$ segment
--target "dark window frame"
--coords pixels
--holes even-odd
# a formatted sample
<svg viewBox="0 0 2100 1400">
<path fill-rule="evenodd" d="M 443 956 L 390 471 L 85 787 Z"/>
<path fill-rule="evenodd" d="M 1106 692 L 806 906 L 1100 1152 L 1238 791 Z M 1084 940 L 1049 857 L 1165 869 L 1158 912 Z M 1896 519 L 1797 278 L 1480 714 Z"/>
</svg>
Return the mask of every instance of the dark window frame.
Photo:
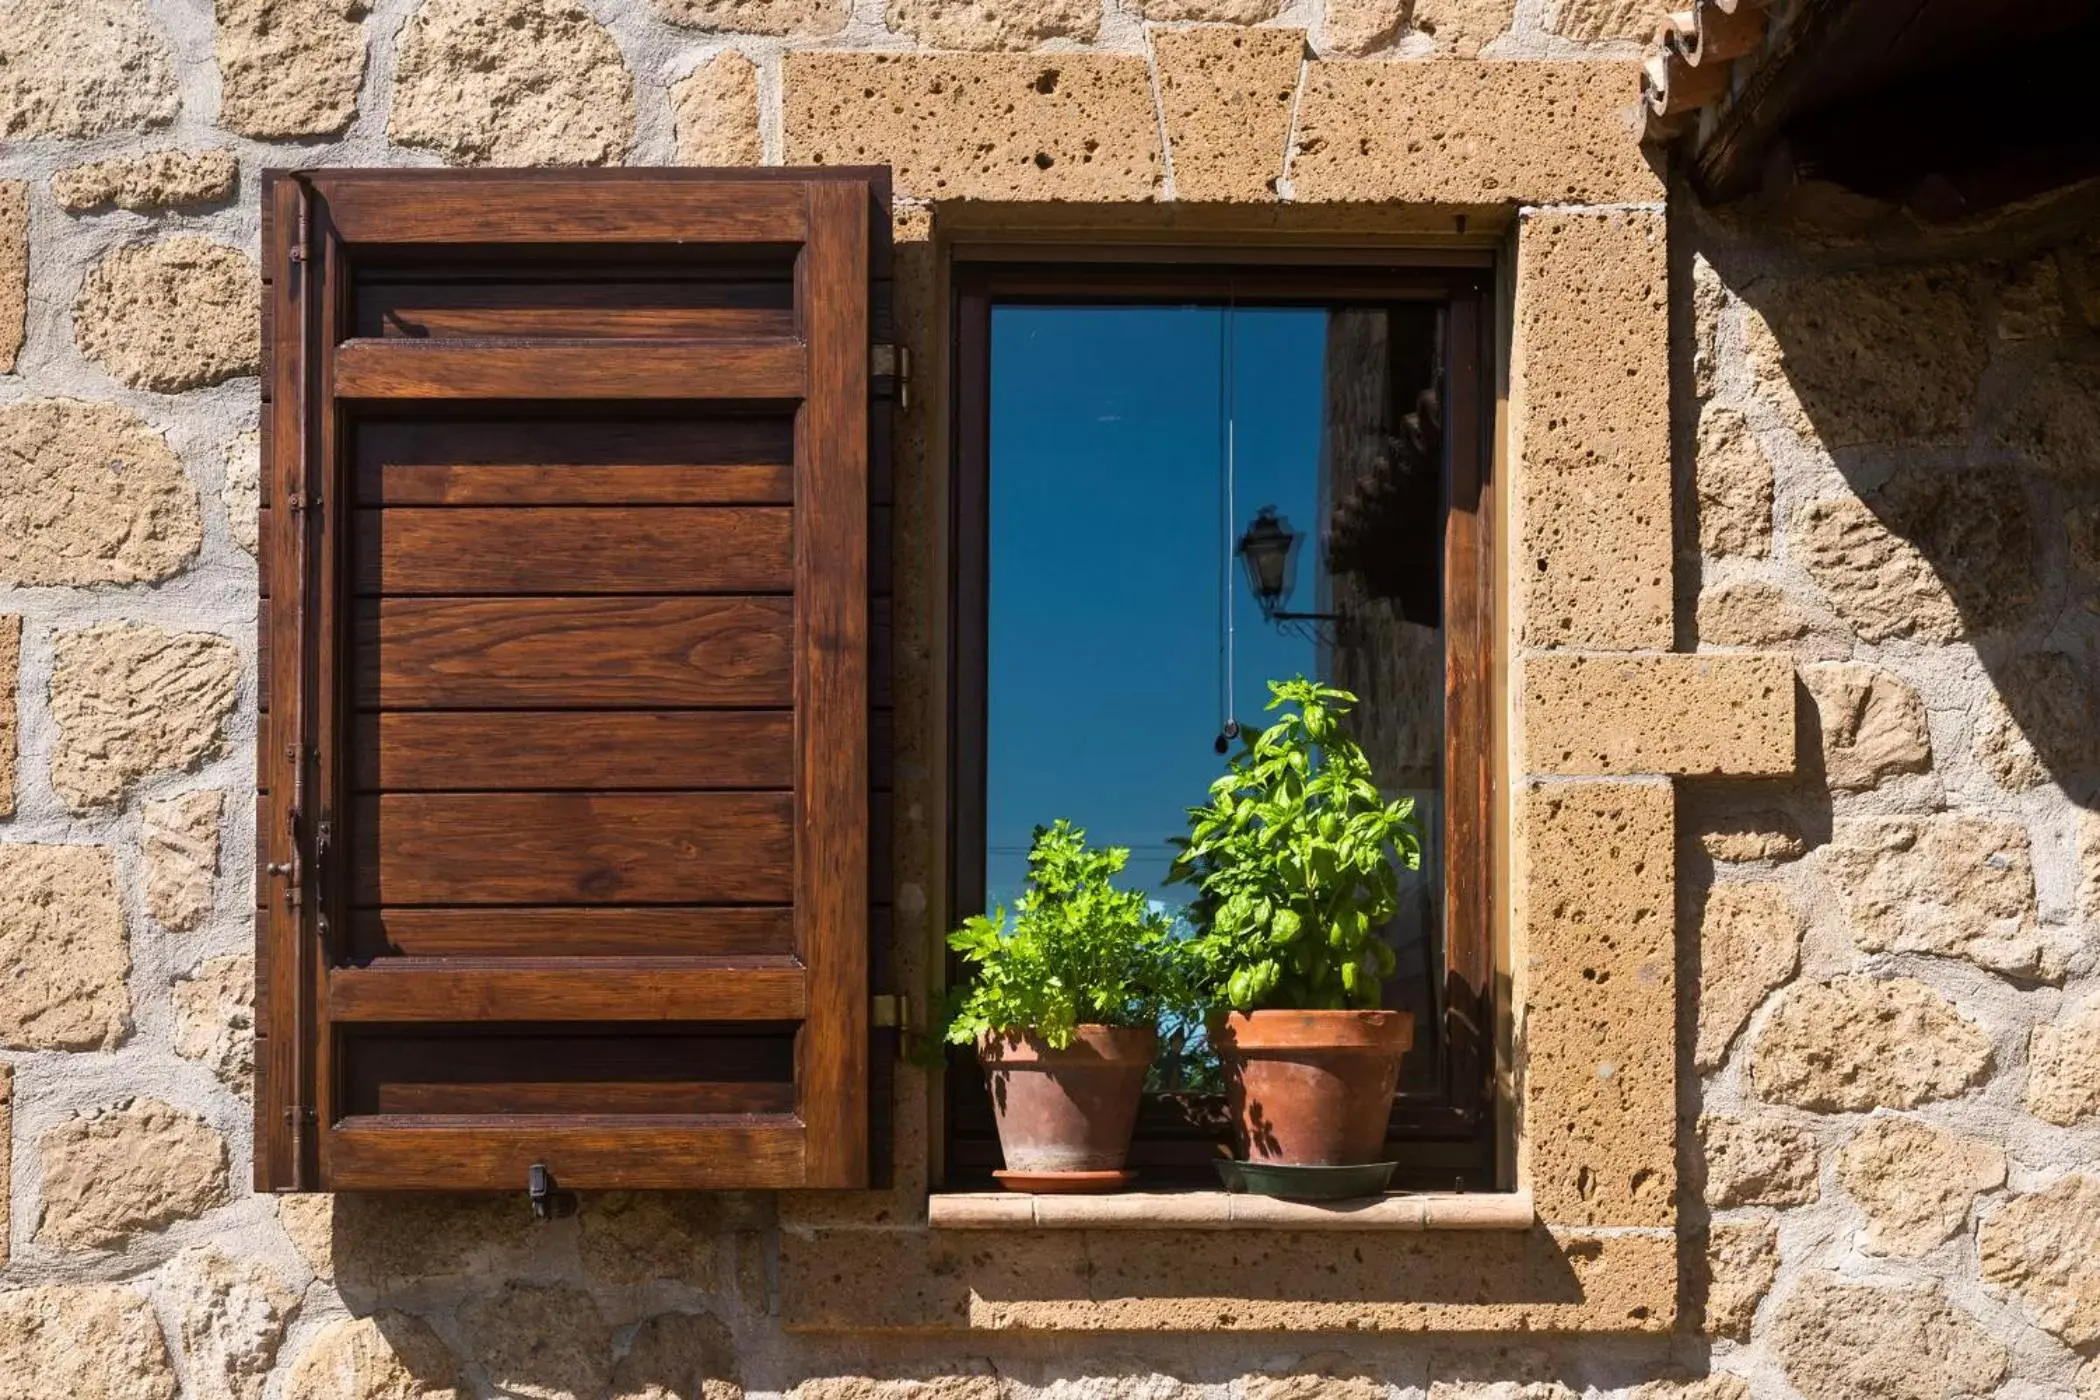
<svg viewBox="0 0 2100 1400">
<path fill-rule="evenodd" d="M 954 436 L 949 506 L 948 909 L 957 917 L 984 905 L 991 310 L 995 304 L 1213 303 L 1243 306 L 1431 301 L 1446 306 L 1444 608 L 1446 641 L 1445 824 L 1445 972 L 1441 1085 L 1434 1095 L 1397 1095 L 1388 1136 L 1399 1189 L 1493 1190 L 1498 1182 L 1495 1098 L 1497 986 L 1493 907 L 1497 660 L 1494 561 L 1492 258 L 1351 249 L 1320 256 L 1153 248 L 1079 251 L 1069 260 L 957 260 L 951 267 L 951 430 Z M 1150 1096 L 1137 1131 L 1156 1185 L 1215 1186 L 1207 1164 L 1222 1137 L 1222 1110 L 1215 1097 Z M 982 1132 L 962 1125 L 984 1121 L 982 1080 L 966 1050 L 956 1049 L 946 1074 L 944 1172 L 950 1188 L 981 1186 L 989 1168 Z"/>
</svg>

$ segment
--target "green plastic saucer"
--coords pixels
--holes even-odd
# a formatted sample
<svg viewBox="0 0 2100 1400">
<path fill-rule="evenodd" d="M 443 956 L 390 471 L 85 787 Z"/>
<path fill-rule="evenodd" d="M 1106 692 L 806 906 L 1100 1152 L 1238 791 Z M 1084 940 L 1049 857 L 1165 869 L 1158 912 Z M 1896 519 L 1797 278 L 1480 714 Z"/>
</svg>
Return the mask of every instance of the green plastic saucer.
<svg viewBox="0 0 2100 1400">
<path fill-rule="evenodd" d="M 1384 1191 L 1398 1163 L 1392 1161 L 1342 1166 L 1292 1165 L 1250 1162 L 1221 1158 L 1214 1162 L 1227 1191 L 1288 1199 L 1329 1201 L 1374 1196 Z"/>
</svg>

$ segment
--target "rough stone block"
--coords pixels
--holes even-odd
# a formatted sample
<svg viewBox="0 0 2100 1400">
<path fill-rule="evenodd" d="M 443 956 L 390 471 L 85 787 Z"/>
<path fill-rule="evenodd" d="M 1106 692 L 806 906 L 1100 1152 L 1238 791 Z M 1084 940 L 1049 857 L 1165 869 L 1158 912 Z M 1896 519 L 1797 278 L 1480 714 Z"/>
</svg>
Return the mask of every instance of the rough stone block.
<svg viewBox="0 0 2100 1400">
<path fill-rule="evenodd" d="M 1409 10 L 1409 23 L 1414 33 L 1435 39 L 1438 49 L 1465 59 L 1475 58 L 1482 47 L 1507 31 L 1514 17 L 1515 0 L 1415 0 Z"/>
<path fill-rule="evenodd" d="M 1407 20 L 1407 0 L 1328 0 L 1322 7 L 1318 42 L 1322 53 L 1359 58 L 1389 47 L 1397 40 Z"/>
<path fill-rule="evenodd" d="M 1914 980 L 1843 977 L 1827 983 L 1798 984 L 1787 991 L 1764 1027 L 1753 1049 L 1750 1079 L 1759 1098 L 1820 1112 L 1859 1112 L 1881 1107 L 1900 1109 L 1959 1096 L 1984 1081 L 1993 1062 L 1989 1037 L 1936 991 Z"/>
<path fill-rule="evenodd" d="M 1846 902 L 1855 941 L 1863 951 L 1924 953 L 1965 958 L 1996 971 L 2019 975 L 2044 971 L 2044 947 L 2037 928 L 2036 896 L 2029 835 L 2021 823 L 1971 813 L 1951 812 L 1925 817 L 1865 817 L 1838 820 L 1818 859 Z"/>
<path fill-rule="evenodd" d="M 140 840 L 145 861 L 147 905 L 155 920 L 170 931 L 188 931 L 202 924 L 212 913 L 219 854 L 219 826 L 224 794 L 217 790 L 199 790 L 144 804 Z"/>
<path fill-rule="evenodd" d="M 1523 661 L 1523 713 L 1527 772 L 1558 775 L 1678 774 L 1708 776 L 1775 776 L 1793 772 L 1795 751 L 1793 664 L 1785 655 L 1737 654 L 1564 655 L 1542 654 Z"/>
<path fill-rule="evenodd" d="M 1295 198 L 1304 202 L 1365 201 L 1463 205 L 1598 203 L 1661 200 L 1664 189 L 1656 169 L 1631 131 L 1629 93 L 1639 88 L 1636 65 L 1616 62 L 1486 61 L 1453 64 L 1410 62 L 1353 63 L 1312 63 L 1300 102 L 1297 152 L 1290 169 Z"/>
<path fill-rule="evenodd" d="M 1972 1315 L 1950 1304 L 1936 1286 L 1882 1287 L 1848 1284 L 1825 1274 L 1805 1278 L 1778 1304 L 1769 1341 L 1794 1388 L 1808 1400 L 1856 1400 L 1869 1395 L 1885 1400 L 1953 1400 L 1957 1397 L 1990 1395 L 2007 1370 L 2008 1353 Z"/>
<path fill-rule="evenodd" d="M 25 338 L 29 260 L 26 181 L 0 181 L 0 374 L 13 374 Z"/>
<path fill-rule="evenodd" d="M 671 88 L 679 164 L 702 166 L 761 165 L 763 157 L 759 107 L 759 77 L 756 65 L 740 51 L 727 50 L 705 61 Z"/>
<path fill-rule="evenodd" d="M 111 1284 L 33 1286 L 0 1293 L 0 1377 L 6 1378 L 14 1395 L 32 1400 L 176 1400 L 177 1380 L 152 1308 L 145 1297 L 130 1287 Z"/>
<path fill-rule="evenodd" d="M 1778 1206 L 1808 1204 L 1819 1195 L 1817 1149 L 1813 1133 L 1774 1117 L 1741 1117 L 1708 1114 L 1700 1117 L 1699 1130 L 1706 1180 L 1704 1198 L 1715 1209 L 1757 1205 Z"/>
<path fill-rule="evenodd" d="M 292 1368 L 284 1392 L 286 1400 L 463 1400 L 476 1393 L 463 1382 L 457 1359 L 426 1323 L 403 1312 L 381 1311 L 371 1315 L 339 1319 L 327 1325 L 307 1345 Z"/>
<path fill-rule="evenodd" d="M 1669 436 L 1665 222 L 1660 212 L 1538 212 L 1525 217 L 1520 230 L 1511 401 L 1516 529 L 1512 567 L 1519 632 L 1527 644 L 1616 650 L 1667 649 L 1673 644 L 1673 491 Z M 1462 68 L 1476 65 L 1395 64 L 1399 67 Z"/>
<path fill-rule="evenodd" d="M 106 1248 L 120 1244 L 137 1231 L 161 1228 L 175 1220 L 194 1217 L 228 1198 L 228 1152 L 222 1136 L 199 1118 L 155 1100 L 143 1099 L 73 1118 L 46 1132 L 39 1142 L 42 1171 L 42 1212 L 36 1232 L 39 1242 L 70 1248 Z"/>
<path fill-rule="evenodd" d="M 2100 765 L 2100 706 L 2084 665 L 2063 651 L 2023 653 L 2001 667 L 1993 668 L 1992 689 L 1976 722 L 1971 752 L 2003 789 L 2024 793 L 2054 780 L 2070 787 Z"/>
<path fill-rule="evenodd" d="M 1701 1071 L 1717 1068 L 1726 1060 L 1731 1045 L 1766 997 L 1796 974 L 1806 922 L 1782 886 L 1770 882 L 1716 884 L 1707 894 L 1699 931 L 1699 998 L 1695 1064 Z"/>
<path fill-rule="evenodd" d="M 237 434 L 227 445 L 220 497 L 227 513 L 228 534 L 235 544 L 252 556 L 258 555 L 260 519 L 260 441 L 258 432 L 251 431 Z"/>
<path fill-rule="evenodd" d="M 1933 762 L 1925 709 L 1917 694 L 1888 671 L 1862 663 L 1839 662 L 1805 667 L 1801 677 L 1818 714 L 1825 785 L 1836 792 L 1851 792 L 1874 788 L 1892 776 L 1929 771 Z"/>
<path fill-rule="evenodd" d="M 783 59 L 785 154 L 787 164 L 890 164 L 897 194 L 937 199 L 1042 200 L 1146 200 L 1159 196 L 1164 166 L 1147 62 L 1141 57 L 1097 54 L 987 55 L 791 52 Z"/>
<path fill-rule="evenodd" d="M 570 1396 L 598 1396 L 611 1387 L 612 1333 L 591 1297 L 578 1289 L 511 1282 L 488 1296 L 469 1301 L 460 1311 L 460 1322 L 474 1343 L 473 1354 L 500 1392 L 527 1400 L 564 1400 Z"/>
<path fill-rule="evenodd" d="M 740 1400 L 744 1393 L 738 1381 L 733 1340 L 726 1326 L 712 1314 L 666 1313 L 644 1320 L 617 1366 L 612 1389 L 614 1400 Z"/>
<path fill-rule="evenodd" d="M 1704 821 L 1699 837 L 1701 847 L 1710 858 L 1722 862 L 1785 861 L 1797 859 L 1806 853 L 1807 844 L 1798 824 L 1784 812 L 1768 809 L 1719 813 Z"/>
<path fill-rule="evenodd" d="M 215 203 L 231 196 L 238 177 L 238 159 L 230 148 L 197 151 L 167 149 L 73 166 L 54 174 L 50 186 L 58 204 L 71 213 L 89 213 L 112 207 L 141 212 Z"/>
<path fill-rule="evenodd" d="M 259 140 L 332 134 L 345 128 L 356 117 L 358 93 L 366 68 L 366 0 L 215 0 L 214 54 L 220 74 L 221 103 L 217 126 Z"/>
<path fill-rule="evenodd" d="M 635 1285 L 657 1279 L 676 1279 L 702 1292 L 714 1289 L 717 1275 L 717 1237 L 725 1227 L 717 1197 L 707 1193 L 613 1192 L 592 1195 L 580 1217 L 579 1249 L 586 1271 L 600 1282 Z"/>
<path fill-rule="evenodd" d="M 838 34 L 845 26 L 852 10 L 848 0 L 653 0 L 657 14 L 667 22 L 703 30 L 748 34 L 823 37 Z"/>
<path fill-rule="evenodd" d="M 0 582 L 23 586 L 150 582 L 175 574 L 194 557 L 203 539 L 196 489 L 164 438 L 130 410 L 109 404 L 45 398 L 0 407 Z"/>
<path fill-rule="evenodd" d="M 1976 1233 L 1979 1270 L 1983 1283 L 2017 1299 L 2030 1318 L 2069 1346 L 2085 1348 L 2100 1340 L 2100 1178 L 2074 1171 L 2042 1191 L 2020 1196 L 1985 1215 Z"/>
<path fill-rule="evenodd" d="M 52 783 L 72 811 L 83 812 L 121 800 L 147 774 L 183 771 L 223 751 L 222 726 L 237 698 L 241 669 L 238 651 L 228 639 L 209 634 L 176 633 L 145 625 L 101 623 L 79 631 L 60 633 L 55 641 L 49 703 L 59 731 L 52 755 Z"/>
<path fill-rule="evenodd" d="M 1774 478 L 1771 463 L 1742 414 L 1733 408 L 1709 404 L 1700 417 L 1695 454 L 1695 469 L 1700 548 L 1705 555 L 1765 557 L 1770 554 L 1773 524 Z"/>
<path fill-rule="evenodd" d="M 1722 317 L 1732 303 L 1732 295 L 1717 270 L 1703 252 L 1692 255 L 1693 368 L 1695 395 L 1703 400 L 1715 392 L 1718 369 L 1719 331 Z"/>
<path fill-rule="evenodd" d="M 179 1055 L 203 1063 L 217 1078 L 244 1097 L 252 1094 L 254 1050 L 254 959 L 248 955 L 227 955 L 206 960 L 194 973 L 173 983 L 171 990 L 175 1008 L 174 1048 Z"/>
<path fill-rule="evenodd" d="M 189 1400 L 260 1400 L 289 1323 L 298 1310 L 299 1298 L 265 1266 L 253 1260 L 236 1260 L 212 1247 L 197 1247 L 178 1254 L 158 1275 L 155 1292 L 174 1315 Z"/>
<path fill-rule="evenodd" d="M 178 98 L 168 43 L 149 20 L 145 0 L 14 0 L 0 29 L 0 139 L 81 138 L 168 124 L 176 115 Z"/>
<path fill-rule="evenodd" d="M 13 1123 L 13 1065 L 0 1064 L 0 1270 L 6 1270 L 11 1254 L 11 1212 Z"/>
<path fill-rule="evenodd" d="M 634 81 L 610 32 L 578 0 L 424 0 L 400 32 L 388 136 L 395 143 L 434 150 L 449 162 L 462 165 L 573 166 L 619 164 L 633 143 L 636 122 Z"/>
<path fill-rule="evenodd" d="M 203 238 L 185 235 L 116 249 L 87 273 L 74 306 L 74 336 L 79 349 L 121 383 L 170 394 L 257 373 L 260 361 L 260 272 L 254 260 L 241 251 Z"/>
<path fill-rule="evenodd" d="M 1704 1331 L 1709 1335 L 1746 1341 L 1753 1331 L 1755 1311 L 1777 1278 L 1780 1262 L 1777 1224 L 1769 1220 L 1715 1222 L 1708 1231 L 1701 1263 L 1704 1270 Z"/>
<path fill-rule="evenodd" d="M 1275 18 L 1283 9 L 1283 0 L 1136 0 L 1135 10 L 1145 20 L 1163 23 L 1187 22 L 1253 25 Z"/>
<path fill-rule="evenodd" d="M 1525 1012 L 1526 1073 L 1523 1093 L 1530 1182 L 1540 1220 L 1560 1225 L 1668 1226 L 1676 1219 L 1674 793 L 1667 783 L 1533 783 L 1521 795 L 1519 868 L 1524 874 L 1512 927 Z"/>
<path fill-rule="evenodd" d="M 1004 1392 L 1000 1378 L 984 1360 L 944 1360 L 920 1366 L 884 1368 L 866 1367 L 873 1375 L 856 1370 L 812 1376 L 799 1380 L 786 1394 L 785 1400 L 1000 1400 Z M 892 1373 L 909 1369 L 910 1375 Z"/>
<path fill-rule="evenodd" d="M 1867 1214 L 1863 1245 L 1869 1253 L 1902 1257 L 1920 1257 L 1963 1230 L 1976 1194 L 2001 1186 L 2006 1178 L 2006 1154 L 1990 1144 L 1964 1139 L 1913 1119 L 1877 1116 L 1838 1154 L 1837 1180 Z"/>
<path fill-rule="evenodd" d="M 1993 432 L 1996 439 L 2047 475 L 2066 483 L 2090 485 L 2100 480 L 2100 368 L 2070 360 L 2058 360 L 2021 377 L 2021 391 Z"/>
<path fill-rule="evenodd" d="M 976 0 L 887 0 L 885 13 L 890 28 L 934 49 L 993 51 L 1027 51 L 1054 39 L 1090 43 L 1098 36 L 1102 15 L 1102 0 L 1042 0 L 1026 5 L 995 5 Z"/>
<path fill-rule="evenodd" d="M 1187 201 L 1266 201 L 1276 198 L 1276 181 L 1281 176 L 1304 47 L 1302 30 L 1204 28 L 1154 31 L 1152 44 L 1176 199 Z"/>
<path fill-rule="evenodd" d="M 1665 8 L 1655 0 L 1547 0 L 1544 22 L 1550 32 L 1579 41 L 1619 39 L 1645 42 L 1653 36 Z"/>
<path fill-rule="evenodd" d="M 2028 1112 L 2050 1123 L 2066 1127 L 2100 1113 L 2100 996 L 2091 996 L 2065 1022 L 2037 1027 L 2031 1035 L 2028 1079 L 2025 1102 Z"/>
<path fill-rule="evenodd" d="M 0 818 L 13 816 L 16 804 L 16 786 L 18 773 L 20 650 L 22 619 L 18 614 L 0 615 Z"/>
<path fill-rule="evenodd" d="M 110 852 L 101 846 L 0 844 L 0 963 L 10 974 L 0 985 L 0 1044 L 19 1049 L 112 1049 L 130 1029 L 129 956 Z"/>
<path fill-rule="evenodd" d="M 1703 588 L 1698 600 L 1696 619 L 1698 642 L 1703 646 L 1766 648 L 1783 646 L 1807 632 L 1809 624 L 1781 588 L 1765 582 L 1750 581 Z"/>
</svg>

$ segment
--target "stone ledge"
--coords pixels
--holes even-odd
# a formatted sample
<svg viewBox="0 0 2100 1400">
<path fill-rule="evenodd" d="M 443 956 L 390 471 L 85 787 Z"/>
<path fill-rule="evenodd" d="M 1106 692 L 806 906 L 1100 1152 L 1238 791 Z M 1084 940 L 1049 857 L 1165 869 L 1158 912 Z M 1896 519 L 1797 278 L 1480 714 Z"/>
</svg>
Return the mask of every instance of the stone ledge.
<svg viewBox="0 0 2100 1400">
<path fill-rule="evenodd" d="M 1796 753 L 1794 667 L 1784 654 L 1668 654 L 1536 655 L 1523 659 L 1524 768 L 1528 773 L 1553 776 L 1636 775 L 1775 777 L 1793 773 Z"/>
<path fill-rule="evenodd" d="M 1001 1192 L 934 1194 L 928 1202 L 928 1224 L 944 1230 L 1146 1228 L 1209 1230 L 1248 1228 L 1341 1231 L 1528 1230 L 1537 1222 L 1529 1192 L 1462 1194 L 1392 1194 L 1326 1203 L 1303 1202 L 1217 1191 L 1139 1192 L 1087 1196 Z"/>
</svg>

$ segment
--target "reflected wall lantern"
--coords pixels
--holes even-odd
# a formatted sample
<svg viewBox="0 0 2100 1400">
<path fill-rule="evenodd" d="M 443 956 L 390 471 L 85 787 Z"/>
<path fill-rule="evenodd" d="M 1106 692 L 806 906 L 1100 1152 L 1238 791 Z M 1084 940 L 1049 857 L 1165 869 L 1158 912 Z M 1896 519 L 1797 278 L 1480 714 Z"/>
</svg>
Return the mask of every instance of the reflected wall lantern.
<svg viewBox="0 0 2100 1400">
<path fill-rule="evenodd" d="M 1263 506 L 1240 538 L 1237 551 L 1246 570 L 1250 585 L 1265 617 L 1273 618 L 1289 593 L 1293 582 L 1295 558 L 1302 536 L 1291 528 L 1287 520 L 1278 516 L 1273 506 Z"/>
</svg>

